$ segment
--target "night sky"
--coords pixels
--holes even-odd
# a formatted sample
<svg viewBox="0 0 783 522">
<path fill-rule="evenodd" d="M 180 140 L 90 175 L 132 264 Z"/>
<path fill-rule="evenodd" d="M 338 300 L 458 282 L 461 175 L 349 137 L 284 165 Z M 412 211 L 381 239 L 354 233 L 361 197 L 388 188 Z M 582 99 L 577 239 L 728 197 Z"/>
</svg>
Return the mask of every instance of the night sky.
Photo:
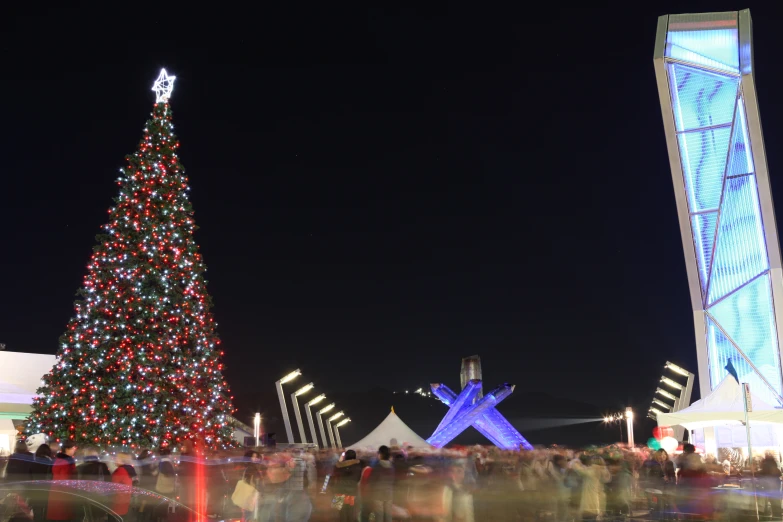
<svg viewBox="0 0 783 522">
<path fill-rule="evenodd" d="M 207 9 L 140 3 L 91 9 L 15 7 L 3 16 L 0 49 L 5 74 L 0 89 L 3 109 L 2 152 L 3 189 L 0 193 L 0 340 L 12 350 L 55 354 L 97 234 L 118 191 L 114 182 L 125 155 L 134 151 L 154 101 L 152 84 L 162 66 L 177 77 L 172 103 L 181 159 L 189 176 L 200 245 L 226 355 L 226 375 L 235 393 L 265 404 L 274 399 L 273 381 L 297 367 L 323 390 L 341 392 L 384 388 L 395 391 L 443 381 L 456 389 L 461 356 L 481 355 L 487 387 L 505 381 L 517 384 L 517 395 L 533 391 L 588 402 L 605 411 L 630 405 L 645 412 L 666 359 L 695 370 L 696 354 L 685 268 L 652 61 L 658 14 L 752 8 L 757 84 L 774 195 L 783 202 L 783 154 L 778 150 L 783 107 L 778 103 L 783 12 L 769 4 L 650 2 L 649 7 L 519 10 L 440 4 L 424 9 L 346 7 L 244 8 L 213 4 Z"/>
</svg>

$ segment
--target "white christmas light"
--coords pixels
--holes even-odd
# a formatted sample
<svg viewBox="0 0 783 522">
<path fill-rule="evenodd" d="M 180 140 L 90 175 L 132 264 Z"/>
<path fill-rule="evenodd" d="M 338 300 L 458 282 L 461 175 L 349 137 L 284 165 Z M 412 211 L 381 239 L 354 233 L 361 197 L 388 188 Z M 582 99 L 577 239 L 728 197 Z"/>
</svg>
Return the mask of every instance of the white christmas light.
<svg viewBox="0 0 783 522">
<path fill-rule="evenodd" d="M 165 69 L 161 69 L 160 75 L 154 83 L 152 90 L 156 92 L 156 102 L 167 102 L 169 99 L 173 90 L 174 84 L 175 76 L 169 76 Z"/>
</svg>

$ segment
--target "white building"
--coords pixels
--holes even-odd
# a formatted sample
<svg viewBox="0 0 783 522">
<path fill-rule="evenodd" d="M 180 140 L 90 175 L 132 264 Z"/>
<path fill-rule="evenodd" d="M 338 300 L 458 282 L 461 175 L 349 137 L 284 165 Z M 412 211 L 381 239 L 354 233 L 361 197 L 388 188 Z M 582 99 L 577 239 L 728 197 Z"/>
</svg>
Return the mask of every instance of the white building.
<svg viewBox="0 0 783 522">
<path fill-rule="evenodd" d="M 27 417 L 32 410 L 32 402 L 37 390 L 41 385 L 43 376 L 49 372 L 56 363 L 56 356 L 16 352 L 0 351 L 0 454 L 11 451 L 18 431 L 17 429 Z"/>
</svg>

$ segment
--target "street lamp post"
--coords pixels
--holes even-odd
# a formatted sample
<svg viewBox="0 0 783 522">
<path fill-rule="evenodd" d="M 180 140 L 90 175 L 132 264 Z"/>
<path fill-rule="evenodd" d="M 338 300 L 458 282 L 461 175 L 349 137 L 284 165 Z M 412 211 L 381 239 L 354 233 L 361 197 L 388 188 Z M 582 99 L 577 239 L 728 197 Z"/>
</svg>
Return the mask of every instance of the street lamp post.
<svg viewBox="0 0 783 522">
<path fill-rule="evenodd" d="M 260 413 L 256 413 L 254 417 L 254 429 L 255 443 L 255 447 L 259 447 L 260 443 L 259 444 L 260 433 L 261 415 Z"/>
<path fill-rule="evenodd" d="M 329 444 L 327 440 L 325 431 L 323 421 L 322 415 L 333 409 L 335 407 L 335 403 L 331 403 L 325 407 L 320 410 L 316 413 L 318 421 L 319 429 L 323 443 L 324 448 L 328 447 Z"/>
<path fill-rule="evenodd" d="M 320 402 L 325 399 L 325 395 L 321 394 L 305 404 L 305 411 L 307 416 L 308 422 L 310 428 L 312 439 L 314 443 L 318 447 L 326 447 L 324 446 L 320 446 L 318 440 L 312 414 L 310 407 Z"/>
<path fill-rule="evenodd" d="M 310 391 L 314 387 L 314 383 L 309 383 L 301 388 L 295 392 L 291 394 L 291 398 L 294 409 L 296 419 L 300 434 L 302 444 L 307 444 L 306 436 L 304 426 L 302 420 L 299 406 L 298 401 L 298 397 Z"/>
<path fill-rule="evenodd" d="M 623 443 L 623 428 L 622 424 L 623 414 L 619 413 L 613 415 L 604 417 L 604 423 L 611 424 L 618 423 L 620 431 L 620 442 Z"/>
<path fill-rule="evenodd" d="M 289 443 L 294 443 L 293 435 L 289 416 L 283 393 L 282 385 L 295 379 L 301 375 L 301 371 L 297 369 L 276 382 L 276 388 L 280 404 L 286 431 L 287 439 Z"/>
<path fill-rule="evenodd" d="M 664 368 L 679 378 L 685 378 L 686 381 L 684 385 L 664 375 L 659 381 L 676 391 L 676 395 L 660 388 L 655 392 L 672 401 L 673 405 L 657 403 L 657 404 L 668 407 L 669 411 L 673 413 L 688 407 L 690 405 L 691 397 L 695 375 L 687 370 L 679 366 L 667 361 Z M 711 428 L 706 428 L 705 435 L 705 445 L 710 446 L 710 441 L 713 441 L 714 435 Z M 684 427 L 680 426 L 674 426 L 675 436 L 678 440 L 683 439 L 685 431 Z"/>
<path fill-rule="evenodd" d="M 343 447 L 340 436 L 339 428 L 350 422 L 351 420 L 350 418 L 346 418 L 338 423 L 334 426 L 334 430 L 338 448 L 343 448 Z"/>
<path fill-rule="evenodd" d="M 345 412 L 340 411 L 328 419 L 326 424 L 329 435 L 332 448 L 336 448 L 334 435 L 332 427 L 332 422 L 337 419 L 343 416 Z"/>
<path fill-rule="evenodd" d="M 628 435 L 628 444 L 629 448 L 633 449 L 634 447 L 633 420 L 634 416 L 633 411 L 631 407 L 626 408 L 625 416 L 627 425 Z"/>
</svg>

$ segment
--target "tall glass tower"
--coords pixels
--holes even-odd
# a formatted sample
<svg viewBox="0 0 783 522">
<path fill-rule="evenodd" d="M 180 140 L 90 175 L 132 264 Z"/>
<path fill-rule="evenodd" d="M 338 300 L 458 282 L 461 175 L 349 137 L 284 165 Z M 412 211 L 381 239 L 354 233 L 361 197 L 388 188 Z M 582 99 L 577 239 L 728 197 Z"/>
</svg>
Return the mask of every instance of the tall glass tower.
<svg viewBox="0 0 783 522">
<path fill-rule="evenodd" d="M 730 360 L 742 382 L 750 382 L 753 393 L 772 405 L 783 404 L 780 348 L 783 319 L 783 278 L 779 245 L 754 79 L 751 17 L 748 9 L 739 12 L 669 15 L 659 17 L 654 57 L 654 63 L 688 276 L 695 328 L 701 397 L 707 396 L 727 375 L 726 366 Z"/>
</svg>

